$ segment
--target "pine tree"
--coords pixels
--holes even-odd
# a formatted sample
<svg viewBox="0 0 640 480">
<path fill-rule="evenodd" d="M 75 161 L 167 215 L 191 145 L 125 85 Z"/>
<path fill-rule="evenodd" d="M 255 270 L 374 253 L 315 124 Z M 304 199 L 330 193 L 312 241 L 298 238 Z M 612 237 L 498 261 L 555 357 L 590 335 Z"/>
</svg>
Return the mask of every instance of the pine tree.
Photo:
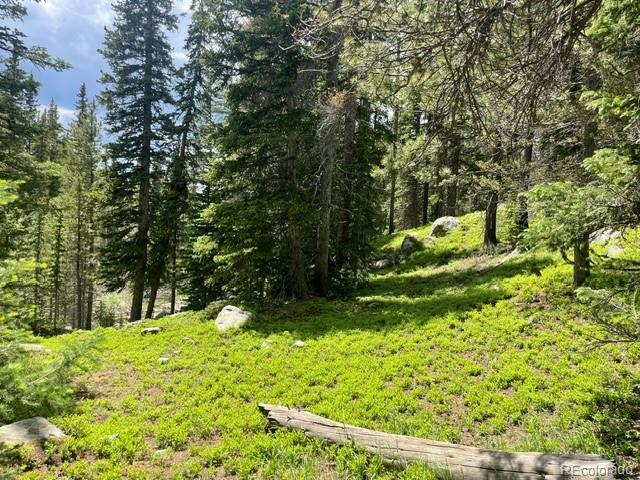
<svg viewBox="0 0 640 480">
<path fill-rule="evenodd" d="M 188 61 L 177 73 L 177 114 L 180 122 L 176 129 L 178 147 L 172 158 L 168 170 L 168 177 L 163 188 L 158 215 L 157 235 L 153 242 L 149 272 L 149 299 L 146 315 L 147 319 L 152 317 L 159 288 L 163 277 L 167 270 L 167 259 L 171 264 L 171 303 L 170 312 L 175 314 L 176 302 L 176 264 L 183 217 L 187 210 L 191 172 L 198 169 L 194 164 L 199 162 L 199 149 L 197 140 L 194 135 L 203 104 L 206 100 L 207 94 L 204 90 L 204 58 L 210 43 L 206 11 L 203 0 L 194 0 L 192 7 L 192 18 L 184 48 L 188 53 Z"/>
<path fill-rule="evenodd" d="M 95 104 L 90 103 L 87 97 L 86 85 L 82 83 L 76 104 L 76 117 L 71 126 L 68 154 L 63 168 L 62 193 L 66 217 L 65 222 L 65 235 L 68 240 L 68 249 L 72 256 L 70 260 L 72 264 L 74 301 L 73 327 L 91 329 L 94 295 L 94 285 L 95 221 L 95 180 L 97 164 L 99 127 L 96 113 Z"/>
<path fill-rule="evenodd" d="M 109 145 L 110 167 L 110 193 L 104 224 L 108 233 L 102 254 L 102 277 L 109 288 L 122 288 L 130 281 L 133 295 L 130 317 L 131 321 L 140 320 L 142 314 L 148 259 L 149 237 L 152 225 L 152 183 L 152 178 L 162 173 L 164 163 L 171 152 L 167 144 L 171 130 L 167 106 L 173 102 L 170 92 L 170 76 L 172 71 L 171 50 L 166 33 L 176 28 L 176 17 L 171 14 L 172 2 L 168 0 L 118 0 L 113 7 L 115 14 L 114 26 L 107 33 L 103 53 L 111 72 L 103 74 L 102 81 L 105 86 L 102 99 L 107 109 L 106 123 L 115 140 Z"/>
<path fill-rule="evenodd" d="M 299 0 L 270 1 L 257 3 L 249 1 L 224 3 L 216 13 L 219 24 L 216 40 L 222 43 L 217 54 L 212 56 L 212 70 L 221 74 L 222 80 L 228 80 L 224 93 L 228 113 L 218 136 L 219 159 L 213 161 L 210 177 L 212 196 L 217 200 L 203 212 L 211 227 L 208 240 L 200 244 L 210 246 L 217 263 L 218 274 L 224 278 L 228 290 L 254 295 L 299 298 L 308 295 L 307 277 L 310 264 L 308 253 L 316 242 L 315 235 L 309 235 L 317 224 L 311 200 L 310 171 L 315 173 L 317 162 L 314 151 L 315 119 L 310 107 L 313 103 L 313 74 L 303 71 L 309 63 L 295 44 L 294 31 L 306 14 L 307 5 Z"/>
</svg>

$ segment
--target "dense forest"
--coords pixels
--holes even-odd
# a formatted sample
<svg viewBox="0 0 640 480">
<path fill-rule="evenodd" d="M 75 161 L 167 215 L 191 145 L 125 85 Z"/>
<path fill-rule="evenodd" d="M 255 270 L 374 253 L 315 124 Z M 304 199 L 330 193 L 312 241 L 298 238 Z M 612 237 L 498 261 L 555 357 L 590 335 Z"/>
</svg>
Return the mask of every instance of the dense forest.
<svg viewBox="0 0 640 480">
<path fill-rule="evenodd" d="M 39 83 L 30 72 L 33 68 L 63 71 L 74 67 L 30 42 L 20 28 L 30 1 L 0 0 L 0 367 L 0 423 L 16 420 L 34 404 L 51 403 L 72 374 L 63 372 L 84 357 L 94 339 L 69 349 L 33 398 L 25 370 L 11 368 L 30 356 L 21 346 L 32 336 L 52 338 L 78 330 L 98 330 L 229 303 L 271 308 L 310 299 L 344 302 L 371 282 L 371 274 L 397 264 L 407 269 L 409 252 L 380 253 L 379 238 L 480 212 L 482 238 L 476 255 L 489 258 L 509 253 L 550 251 L 571 268 L 570 295 L 594 304 L 598 323 L 608 332 L 603 343 L 635 343 L 640 337 L 634 302 L 640 260 L 594 250 L 597 239 L 623 237 L 640 225 L 640 3 L 635 0 L 456 0 L 410 1 L 192 0 L 184 48 L 186 60 L 176 64 L 169 39 L 180 23 L 171 0 L 114 0 L 102 47 L 95 54 L 105 58 L 98 98 L 89 98 L 85 84 L 68 86 L 78 90 L 73 120 L 63 123 L 56 102 L 39 107 Z M 599 270 L 624 274 L 624 281 L 608 284 L 592 272 Z"/>
</svg>

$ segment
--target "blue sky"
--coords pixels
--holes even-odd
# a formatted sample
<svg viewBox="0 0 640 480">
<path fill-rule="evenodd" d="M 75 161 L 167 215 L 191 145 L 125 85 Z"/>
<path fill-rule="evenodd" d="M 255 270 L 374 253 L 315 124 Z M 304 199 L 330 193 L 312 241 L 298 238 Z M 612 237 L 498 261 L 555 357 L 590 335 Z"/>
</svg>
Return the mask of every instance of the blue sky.
<svg viewBox="0 0 640 480">
<path fill-rule="evenodd" d="M 62 73 L 38 69 L 27 65 L 26 69 L 32 71 L 37 80 L 41 82 L 40 103 L 46 106 L 53 98 L 59 106 L 63 122 L 67 123 L 74 116 L 73 108 L 77 92 L 82 82 L 86 82 L 89 94 L 93 98 L 100 90 L 99 80 L 101 70 L 105 68 L 105 63 L 97 50 L 101 48 L 104 36 L 104 28 L 112 23 L 111 0 L 46 0 L 45 3 L 28 2 L 28 15 L 19 27 L 27 36 L 26 44 L 46 47 L 51 54 L 62 58 L 73 65 L 71 69 Z M 174 58 L 178 66 L 184 59 L 182 48 L 188 20 L 186 13 L 192 0 L 174 0 L 175 12 L 181 15 L 180 30 L 171 34 L 171 42 L 174 49 Z"/>
</svg>

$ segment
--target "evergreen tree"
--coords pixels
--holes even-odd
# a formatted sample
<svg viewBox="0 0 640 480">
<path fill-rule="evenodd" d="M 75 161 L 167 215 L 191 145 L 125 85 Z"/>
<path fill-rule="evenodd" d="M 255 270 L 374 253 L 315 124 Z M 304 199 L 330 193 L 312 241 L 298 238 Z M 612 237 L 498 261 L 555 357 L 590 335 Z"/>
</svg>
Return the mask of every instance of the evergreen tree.
<svg viewBox="0 0 640 480">
<path fill-rule="evenodd" d="M 73 274 L 74 310 L 72 317 L 73 327 L 91 329 L 94 298 L 94 287 L 95 219 L 95 205 L 96 201 L 95 182 L 98 155 L 99 127 L 96 112 L 95 104 L 90 103 L 87 97 L 86 85 L 82 83 L 76 104 L 76 116 L 70 130 L 68 154 L 63 166 L 62 191 L 61 195 L 65 214 L 65 235 L 71 255 L 70 261 Z"/>
<path fill-rule="evenodd" d="M 172 153 L 168 144 L 171 128 L 171 118 L 166 109 L 173 101 L 170 92 L 170 83 L 172 70 L 171 51 L 166 32 L 176 29 L 176 17 L 171 14 L 172 2 L 168 0 L 118 0 L 113 7 L 115 14 L 114 26 L 107 31 L 103 53 L 111 72 L 103 74 L 102 81 L 105 86 L 102 99 L 107 109 L 106 123 L 109 131 L 116 139 L 107 147 L 110 158 L 110 192 L 103 227 L 108 232 L 102 253 L 102 277 L 108 287 L 119 289 L 131 282 L 133 295 L 130 318 L 133 322 L 141 318 L 147 274 L 149 238 L 152 225 L 152 184 L 152 177 L 161 175 L 167 158 Z"/>
<path fill-rule="evenodd" d="M 308 235 L 315 223 L 310 192 L 310 172 L 315 172 L 314 138 L 315 119 L 309 107 L 313 105 L 312 74 L 303 72 L 309 63 L 295 44 L 294 32 L 306 14 L 307 4 L 296 0 L 281 2 L 223 2 L 216 13 L 219 23 L 216 39 L 222 45 L 213 59 L 212 70 L 226 80 L 225 99 L 228 112 L 218 138 L 220 157 L 213 160 L 210 175 L 212 194 L 217 200 L 203 213 L 211 228 L 208 240 L 200 244 L 210 247 L 218 266 L 218 275 L 222 275 L 230 290 L 248 294 L 299 298 L 307 295 L 308 253 L 316 240 Z"/>
<path fill-rule="evenodd" d="M 185 49 L 188 53 L 188 61 L 177 73 L 177 114 L 179 124 L 176 128 L 177 142 L 177 151 L 173 154 L 168 170 L 168 177 L 163 186 L 158 213 L 157 234 L 153 240 L 149 273 L 149 300 L 145 317 L 152 317 L 159 288 L 167 269 L 168 259 L 170 263 L 171 304 L 170 312 L 175 314 L 176 302 L 177 278 L 176 265 L 180 238 L 182 231 L 183 217 L 188 207 L 189 188 L 193 177 L 193 172 L 198 170 L 197 164 L 200 160 L 198 141 L 195 135 L 203 104 L 206 100 L 207 94 L 204 90 L 204 60 L 210 41 L 204 0 L 195 0 L 192 5 L 192 17 L 185 44 Z"/>
</svg>

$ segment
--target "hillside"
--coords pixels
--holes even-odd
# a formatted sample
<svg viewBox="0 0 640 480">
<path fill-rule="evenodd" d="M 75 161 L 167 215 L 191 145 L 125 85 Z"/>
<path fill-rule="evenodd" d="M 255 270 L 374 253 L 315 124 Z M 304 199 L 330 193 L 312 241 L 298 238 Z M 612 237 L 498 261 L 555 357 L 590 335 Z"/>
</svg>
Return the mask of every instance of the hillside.
<svg viewBox="0 0 640 480">
<path fill-rule="evenodd" d="M 147 323 L 163 328 L 157 336 L 141 336 L 142 325 L 123 329 L 102 329 L 101 363 L 83 379 L 84 387 L 74 409 L 50 419 L 70 435 L 69 441 L 38 456 L 21 478 L 115 479 L 196 478 L 380 478 L 425 479 L 431 475 L 419 465 L 398 471 L 386 470 L 377 459 L 344 447 L 327 446 L 292 432 L 264 433 L 265 421 L 256 408 L 259 401 L 296 406 L 340 421 L 386 431 L 477 446 L 524 450 L 613 454 L 616 421 L 623 422 L 625 396 L 631 395 L 638 352 L 613 345 L 594 348 L 591 341 L 598 329 L 582 319 L 583 313 L 568 288 L 572 270 L 555 255 L 540 250 L 520 255 L 499 266 L 503 256 L 480 257 L 482 214 L 463 216 L 461 228 L 410 257 L 406 263 L 373 274 L 368 286 L 346 300 L 313 300 L 257 310 L 258 320 L 245 331 L 219 334 L 212 321 L 218 310 L 187 313 Z M 406 231 L 380 240 L 380 253 L 397 250 Z M 620 279 L 596 270 L 592 282 L 612 284 Z M 633 445 L 617 444 L 614 451 L 633 455 Z M 54 350 L 63 339 L 51 339 L 44 343 Z M 414 232 L 423 238 L 430 230 L 426 227 Z M 624 254 L 638 254 L 630 244 Z"/>
</svg>

